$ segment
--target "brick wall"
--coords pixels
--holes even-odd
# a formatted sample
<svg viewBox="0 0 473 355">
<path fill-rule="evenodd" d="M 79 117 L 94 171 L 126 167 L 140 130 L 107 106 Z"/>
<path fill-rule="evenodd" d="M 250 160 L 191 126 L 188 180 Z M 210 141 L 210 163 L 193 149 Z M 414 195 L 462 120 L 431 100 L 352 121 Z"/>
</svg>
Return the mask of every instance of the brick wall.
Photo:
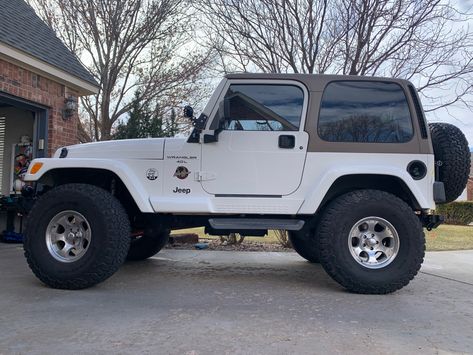
<svg viewBox="0 0 473 355">
<path fill-rule="evenodd" d="M 30 71 L 17 66 L 0 58 L 0 91 L 49 107 L 48 130 L 48 155 L 51 156 L 58 147 L 77 143 L 77 122 L 78 118 L 77 113 L 72 117 L 67 120 L 63 119 L 62 111 L 64 107 L 64 100 L 71 95 L 77 98 L 77 93 L 61 84 L 54 81 L 38 75 Z"/>
</svg>

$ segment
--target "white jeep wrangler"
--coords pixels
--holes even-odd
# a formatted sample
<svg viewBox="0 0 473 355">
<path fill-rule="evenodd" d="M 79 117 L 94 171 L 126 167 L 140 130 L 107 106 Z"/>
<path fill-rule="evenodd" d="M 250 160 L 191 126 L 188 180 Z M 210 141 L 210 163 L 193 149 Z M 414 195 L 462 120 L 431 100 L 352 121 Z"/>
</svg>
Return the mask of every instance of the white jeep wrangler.
<svg viewBox="0 0 473 355">
<path fill-rule="evenodd" d="M 320 262 L 331 277 L 352 292 L 377 294 L 393 292 L 408 284 L 418 271 L 423 260 L 425 245 L 423 228 L 435 228 L 443 219 L 435 213 L 436 203 L 454 201 L 465 188 L 470 168 L 470 154 L 465 136 L 455 127 L 448 124 L 427 124 L 415 89 L 408 81 L 384 78 L 287 74 L 232 74 L 223 78 L 200 117 L 194 118 L 190 106 L 184 112 L 193 120 L 194 130 L 188 138 L 144 139 L 102 142 L 70 146 L 58 150 L 53 158 L 33 160 L 25 180 L 35 182 L 35 203 L 27 218 L 24 247 L 28 264 L 39 279 L 51 287 L 69 289 L 87 288 L 110 277 L 126 259 L 141 260 L 153 256 L 166 244 L 171 229 L 204 226 L 207 233 L 221 236 L 232 232 L 263 237 L 270 228 L 287 230 L 295 250 L 310 262 Z"/>
</svg>

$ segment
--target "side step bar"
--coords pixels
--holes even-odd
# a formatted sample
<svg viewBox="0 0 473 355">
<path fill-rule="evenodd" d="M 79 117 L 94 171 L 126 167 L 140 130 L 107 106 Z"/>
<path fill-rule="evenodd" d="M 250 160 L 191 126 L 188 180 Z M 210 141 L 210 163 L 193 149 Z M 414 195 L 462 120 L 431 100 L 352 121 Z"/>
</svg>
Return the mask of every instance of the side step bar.
<svg viewBox="0 0 473 355">
<path fill-rule="evenodd" d="M 289 219 L 274 219 L 242 218 L 209 218 L 209 223 L 212 228 L 216 230 L 256 230 L 279 229 L 294 231 L 301 230 L 305 223 L 305 220 Z"/>
</svg>

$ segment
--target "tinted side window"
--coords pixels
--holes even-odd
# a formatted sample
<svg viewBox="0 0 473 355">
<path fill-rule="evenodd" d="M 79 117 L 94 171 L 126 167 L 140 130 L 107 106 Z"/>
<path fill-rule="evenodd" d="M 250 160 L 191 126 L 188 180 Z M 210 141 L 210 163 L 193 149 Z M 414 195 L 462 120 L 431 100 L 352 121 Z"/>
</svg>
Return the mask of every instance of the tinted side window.
<svg viewBox="0 0 473 355">
<path fill-rule="evenodd" d="M 409 108 L 403 89 L 398 84 L 392 83 L 366 81 L 342 81 L 329 83 L 324 92 L 322 99 L 318 125 L 319 136 L 326 141 L 339 142 L 399 143 L 407 142 L 413 137 L 413 128 Z"/>
<path fill-rule="evenodd" d="M 304 94 L 300 87 L 289 85 L 285 85 L 235 84 L 230 86 L 225 96 L 226 113 L 222 113 L 222 107 L 216 116 L 224 119 L 225 123 L 224 129 L 229 130 L 272 131 L 297 131 L 299 128 L 303 106 Z"/>
</svg>

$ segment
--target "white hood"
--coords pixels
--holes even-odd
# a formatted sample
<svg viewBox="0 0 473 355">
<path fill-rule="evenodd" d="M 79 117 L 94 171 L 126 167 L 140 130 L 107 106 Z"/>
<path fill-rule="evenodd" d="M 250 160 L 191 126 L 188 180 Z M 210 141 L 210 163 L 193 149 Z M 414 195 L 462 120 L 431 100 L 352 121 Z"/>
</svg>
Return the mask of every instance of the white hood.
<svg viewBox="0 0 473 355">
<path fill-rule="evenodd" d="M 81 144 L 65 147 L 68 151 L 67 158 L 86 158 L 117 159 L 153 159 L 162 160 L 164 156 L 164 147 L 166 138 L 148 138 L 144 139 L 117 140 Z M 59 148 L 53 156 L 58 159 L 63 148 Z"/>
</svg>

